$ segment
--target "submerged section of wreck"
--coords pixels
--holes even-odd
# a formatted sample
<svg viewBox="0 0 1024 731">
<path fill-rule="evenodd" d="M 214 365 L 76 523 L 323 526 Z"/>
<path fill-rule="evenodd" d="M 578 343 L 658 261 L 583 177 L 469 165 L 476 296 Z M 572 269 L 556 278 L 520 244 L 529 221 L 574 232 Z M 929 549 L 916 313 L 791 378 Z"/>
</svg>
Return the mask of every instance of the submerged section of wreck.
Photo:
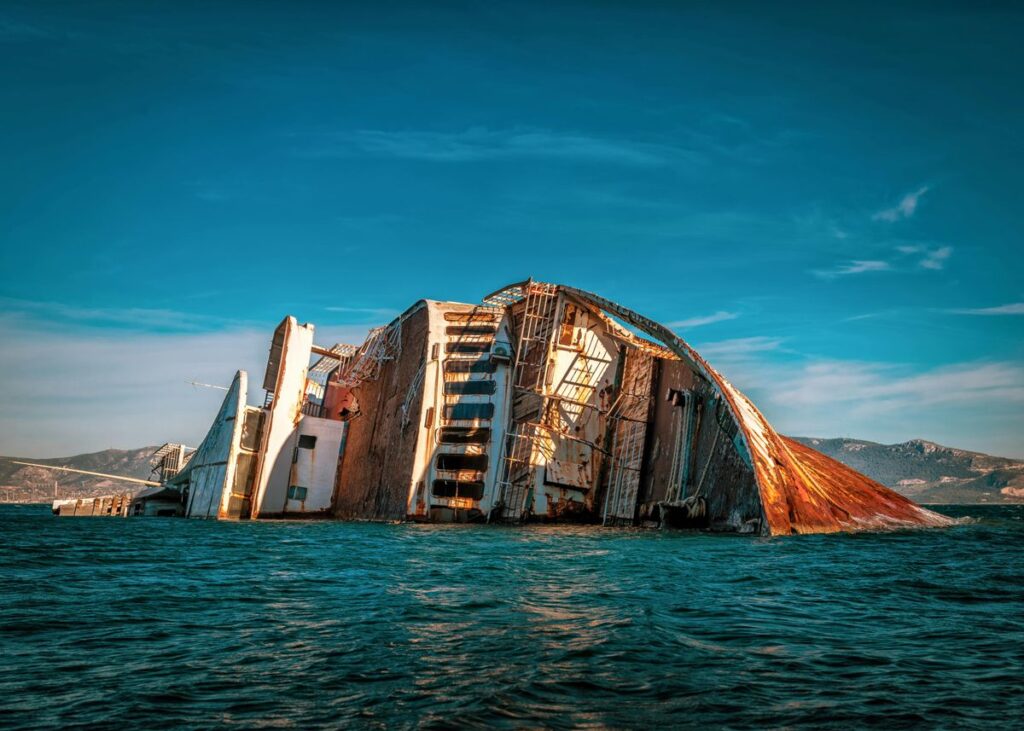
<svg viewBox="0 0 1024 731">
<path fill-rule="evenodd" d="M 669 526 L 769 535 L 947 525 L 949 521 L 837 462 L 776 433 L 752 403 L 669 329 L 611 301 L 574 288 L 529 280 L 502 288 L 477 305 L 420 300 L 388 325 L 373 330 L 362 345 L 316 346 L 313 327 L 287 317 L 274 332 L 259 406 L 248 406 L 247 373 L 238 371 L 206 438 L 165 485 L 179 492 L 186 516 L 243 519 L 320 516 L 347 519 L 514 523 L 536 521 Z"/>
</svg>

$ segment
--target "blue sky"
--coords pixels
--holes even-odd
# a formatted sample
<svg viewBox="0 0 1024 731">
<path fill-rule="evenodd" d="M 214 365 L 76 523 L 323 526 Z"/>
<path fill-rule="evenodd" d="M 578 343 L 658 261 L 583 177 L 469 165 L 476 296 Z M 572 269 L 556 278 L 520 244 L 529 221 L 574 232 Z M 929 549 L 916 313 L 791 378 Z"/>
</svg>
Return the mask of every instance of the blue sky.
<svg viewBox="0 0 1024 731">
<path fill-rule="evenodd" d="M 782 432 L 896 441 L 917 437 L 1024 458 L 1024 267 L 1021 263 L 1024 75 L 1022 12 L 998 3 L 785 4 L 489 3 L 394 4 L 5 2 L 0 9 L 0 337 L 0 453 L 43 456 L 202 437 L 219 396 L 183 384 L 188 377 L 225 384 L 239 365 L 259 373 L 270 329 L 287 312 L 317 324 L 320 342 L 355 338 L 420 297 L 474 301 L 501 284 L 530 276 L 591 289 L 675 327 L 754 400 Z"/>
</svg>

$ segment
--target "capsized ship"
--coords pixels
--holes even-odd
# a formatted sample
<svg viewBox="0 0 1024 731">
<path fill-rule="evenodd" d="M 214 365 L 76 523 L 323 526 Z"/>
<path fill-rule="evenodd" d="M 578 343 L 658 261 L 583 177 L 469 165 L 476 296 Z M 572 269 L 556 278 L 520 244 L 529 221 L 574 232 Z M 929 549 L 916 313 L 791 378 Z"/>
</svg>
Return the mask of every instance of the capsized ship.
<svg viewBox="0 0 1024 731">
<path fill-rule="evenodd" d="M 237 372 L 206 437 L 195 451 L 176 453 L 158 495 L 177 491 L 183 516 L 237 520 L 318 517 L 342 519 L 512 523 L 538 521 L 682 527 L 764 535 L 944 526 L 952 522 L 828 457 L 776 433 L 752 403 L 671 330 L 610 300 L 572 287 L 529 280 L 509 285 L 474 304 L 420 300 L 387 325 L 373 330 L 362 345 L 315 346 L 314 327 L 287 316 L 274 331 L 264 380 L 262 406 L 251 406 L 247 372 Z"/>
</svg>

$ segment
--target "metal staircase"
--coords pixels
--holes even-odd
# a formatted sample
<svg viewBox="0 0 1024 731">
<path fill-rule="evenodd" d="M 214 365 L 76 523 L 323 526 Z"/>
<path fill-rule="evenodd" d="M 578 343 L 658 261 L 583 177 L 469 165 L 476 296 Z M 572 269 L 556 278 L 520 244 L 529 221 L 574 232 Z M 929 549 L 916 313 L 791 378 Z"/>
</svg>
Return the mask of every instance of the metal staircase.
<svg viewBox="0 0 1024 731">
<path fill-rule="evenodd" d="M 518 286 L 516 293 L 509 290 L 489 298 L 495 304 L 513 305 L 512 314 L 517 335 L 512 381 L 512 405 L 503 440 L 503 457 L 496 493 L 498 498 L 494 518 L 510 522 L 521 521 L 528 513 L 527 502 L 532 490 L 537 463 L 538 441 L 542 436 L 544 411 L 547 403 L 545 392 L 553 333 L 558 306 L 558 286 L 530 280 Z"/>
<path fill-rule="evenodd" d="M 367 380 L 375 380 L 379 375 L 383 362 L 397 358 L 401 352 L 401 320 L 397 320 L 391 324 L 373 329 L 357 352 L 343 366 L 336 381 L 342 386 L 352 388 Z"/>
<path fill-rule="evenodd" d="M 598 357 L 581 348 L 577 353 L 568 371 L 555 388 L 555 393 L 549 396 L 557 410 L 558 423 L 551 425 L 559 428 L 565 434 L 569 428 L 575 430 L 600 412 L 600 406 L 595 403 L 594 396 L 598 389 L 598 375 L 610 364 L 606 358 Z"/>
<path fill-rule="evenodd" d="M 325 352 L 322 348 L 316 351 L 324 354 L 308 369 L 305 398 L 302 407 L 302 414 L 320 417 L 324 416 L 324 400 L 328 381 L 335 369 L 344 369 L 348 363 L 359 350 L 358 346 L 341 343 L 337 343 Z M 269 406 L 273 399 L 269 399 L 270 403 L 265 402 L 265 406 Z"/>
</svg>

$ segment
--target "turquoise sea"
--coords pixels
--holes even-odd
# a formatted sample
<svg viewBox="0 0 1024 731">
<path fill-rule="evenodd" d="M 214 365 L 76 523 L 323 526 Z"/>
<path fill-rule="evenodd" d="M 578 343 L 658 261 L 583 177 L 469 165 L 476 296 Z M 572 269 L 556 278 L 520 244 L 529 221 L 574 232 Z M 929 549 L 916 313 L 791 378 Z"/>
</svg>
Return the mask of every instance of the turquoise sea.
<svg viewBox="0 0 1024 731">
<path fill-rule="evenodd" d="M 1024 506 L 940 508 L 968 521 L 945 530 L 764 539 L 635 530 L 564 527 L 520 528 L 288 522 L 232 523 L 160 519 L 54 518 L 46 506 L 0 506 L 0 729 L 551 727 L 624 728 L 673 727 L 1024 728 Z"/>
</svg>

